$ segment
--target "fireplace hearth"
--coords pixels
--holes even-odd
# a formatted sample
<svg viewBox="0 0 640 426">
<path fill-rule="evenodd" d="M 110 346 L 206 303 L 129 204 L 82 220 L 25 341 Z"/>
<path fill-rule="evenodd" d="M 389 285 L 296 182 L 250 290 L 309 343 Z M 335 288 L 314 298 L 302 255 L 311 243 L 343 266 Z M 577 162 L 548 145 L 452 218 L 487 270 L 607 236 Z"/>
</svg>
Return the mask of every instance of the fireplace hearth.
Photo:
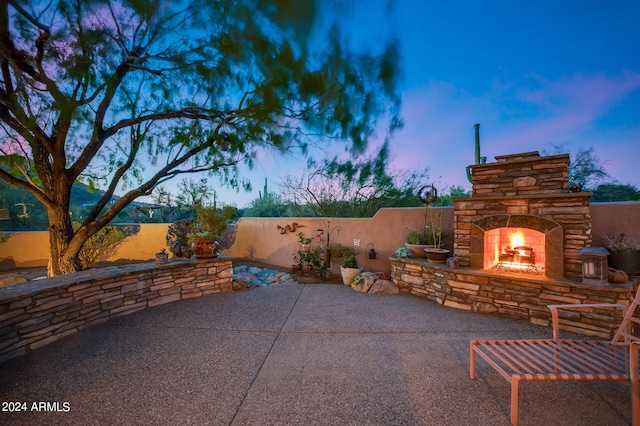
<svg viewBox="0 0 640 426">
<path fill-rule="evenodd" d="M 537 151 L 520 154 L 497 156 L 496 162 L 470 166 L 472 174 L 472 198 L 455 199 L 454 238 L 454 248 L 459 257 L 461 266 L 491 270 L 577 279 L 581 279 L 581 249 L 591 244 L 591 226 L 589 208 L 590 193 L 574 193 L 569 191 L 569 155 L 540 156 Z"/>
</svg>

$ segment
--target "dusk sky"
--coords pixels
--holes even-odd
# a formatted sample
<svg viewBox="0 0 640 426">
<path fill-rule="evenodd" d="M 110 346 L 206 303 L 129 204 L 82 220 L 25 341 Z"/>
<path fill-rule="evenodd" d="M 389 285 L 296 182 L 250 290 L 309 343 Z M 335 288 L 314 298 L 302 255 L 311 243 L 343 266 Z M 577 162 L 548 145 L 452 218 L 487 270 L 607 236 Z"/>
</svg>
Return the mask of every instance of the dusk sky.
<svg viewBox="0 0 640 426">
<path fill-rule="evenodd" d="M 482 154 L 491 163 L 495 156 L 538 150 L 554 154 L 554 145 L 561 145 L 570 155 L 592 146 L 613 180 L 639 187 L 640 113 L 640 0 L 606 2 L 590 0 L 580 1 L 549 0 L 535 1 L 457 1 L 397 0 L 393 12 L 385 10 L 385 0 L 361 0 L 349 18 L 356 40 L 362 39 L 371 44 L 392 32 L 396 33 L 402 44 L 402 83 L 404 128 L 391 138 L 392 168 L 417 169 L 429 168 L 431 180 L 443 188 L 458 184 L 470 190 L 464 167 L 474 163 L 474 124 L 479 122 Z M 219 190 L 220 199 L 242 207 L 257 196 L 266 176 L 273 192 L 284 176 L 299 174 L 306 161 L 266 154 L 261 156 L 248 174 L 255 189 L 250 193 Z M 378 147 L 386 135 L 382 134 L 370 146 Z"/>
</svg>

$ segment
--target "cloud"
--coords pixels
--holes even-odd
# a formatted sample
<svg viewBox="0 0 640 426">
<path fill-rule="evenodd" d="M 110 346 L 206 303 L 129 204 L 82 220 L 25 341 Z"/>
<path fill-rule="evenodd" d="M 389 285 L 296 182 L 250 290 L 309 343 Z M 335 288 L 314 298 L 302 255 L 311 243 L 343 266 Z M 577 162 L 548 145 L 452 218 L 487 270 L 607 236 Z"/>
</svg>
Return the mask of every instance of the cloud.
<svg viewBox="0 0 640 426">
<path fill-rule="evenodd" d="M 640 185 L 640 178 L 633 172 L 635 151 L 640 144 L 640 124 L 637 120 L 615 127 L 604 124 L 605 118 L 640 89 L 640 72 L 623 72 L 614 76 L 603 74 L 576 74 L 552 80 L 536 75 L 528 75 L 521 81 L 495 81 L 490 90 L 477 96 L 452 83 L 440 81 L 431 81 L 406 93 L 403 102 L 404 129 L 394 136 L 391 145 L 397 167 L 407 168 L 430 167 L 432 179 L 450 185 L 468 185 L 464 167 L 474 163 L 474 137 L 473 124 L 481 123 L 481 153 L 492 162 L 494 156 L 521 152 L 551 150 L 553 145 L 562 145 L 572 152 L 593 146 L 600 159 L 606 162 L 608 172 L 616 179 Z"/>
</svg>

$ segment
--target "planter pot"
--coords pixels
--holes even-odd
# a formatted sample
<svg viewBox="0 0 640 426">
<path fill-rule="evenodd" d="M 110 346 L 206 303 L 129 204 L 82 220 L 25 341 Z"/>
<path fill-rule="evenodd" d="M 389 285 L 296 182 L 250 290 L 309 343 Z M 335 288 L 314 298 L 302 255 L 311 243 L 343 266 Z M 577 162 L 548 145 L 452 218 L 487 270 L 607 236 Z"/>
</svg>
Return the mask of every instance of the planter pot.
<svg viewBox="0 0 640 426">
<path fill-rule="evenodd" d="M 356 276 L 358 276 L 363 270 L 363 268 L 346 268 L 340 265 L 340 269 L 343 282 L 344 285 L 349 285 L 352 283 Z"/>
<path fill-rule="evenodd" d="M 628 249 L 612 251 L 609 253 L 608 266 L 625 272 L 629 275 L 636 275 L 640 274 L 640 250 Z"/>
<path fill-rule="evenodd" d="M 218 246 L 213 238 L 194 238 L 193 242 L 191 247 L 196 258 L 213 258 L 217 257 Z"/>
<path fill-rule="evenodd" d="M 405 246 L 411 254 L 410 257 L 423 258 L 427 257 L 426 256 L 425 250 L 429 248 L 433 248 L 435 246 L 431 245 L 427 245 L 415 244 L 405 243 Z"/>
<path fill-rule="evenodd" d="M 443 249 L 428 248 L 424 250 L 429 263 L 439 264 L 443 264 L 445 263 L 449 253 L 449 250 Z"/>
</svg>

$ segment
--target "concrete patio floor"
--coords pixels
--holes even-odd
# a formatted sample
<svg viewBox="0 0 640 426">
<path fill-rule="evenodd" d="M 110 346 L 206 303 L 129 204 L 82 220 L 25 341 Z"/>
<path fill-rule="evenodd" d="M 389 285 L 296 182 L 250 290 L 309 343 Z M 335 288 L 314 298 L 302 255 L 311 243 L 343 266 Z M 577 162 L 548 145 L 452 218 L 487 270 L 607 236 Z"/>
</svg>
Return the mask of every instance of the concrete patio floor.
<svg viewBox="0 0 640 426">
<path fill-rule="evenodd" d="M 155 307 L 84 330 L 22 357 L 0 364 L 0 425 L 148 425 L 152 424 L 199 425 L 509 425 L 510 385 L 479 358 L 476 381 L 469 378 L 469 340 L 477 338 L 520 338 L 551 337 L 551 330 L 521 322 L 445 308 L 425 299 L 404 294 L 389 296 L 363 294 L 337 284 L 298 284 L 211 295 Z M 624 425 L 632 422 L 629 384 L 613 382 L 535 382 L 520 384 L 520 425 Z M 60 412 L 31 411 L 33 402 L 59 402 Z M 4 411 L 9 402 L 27 402 L 27 412 L 11 413 Z"/>
</svg>

